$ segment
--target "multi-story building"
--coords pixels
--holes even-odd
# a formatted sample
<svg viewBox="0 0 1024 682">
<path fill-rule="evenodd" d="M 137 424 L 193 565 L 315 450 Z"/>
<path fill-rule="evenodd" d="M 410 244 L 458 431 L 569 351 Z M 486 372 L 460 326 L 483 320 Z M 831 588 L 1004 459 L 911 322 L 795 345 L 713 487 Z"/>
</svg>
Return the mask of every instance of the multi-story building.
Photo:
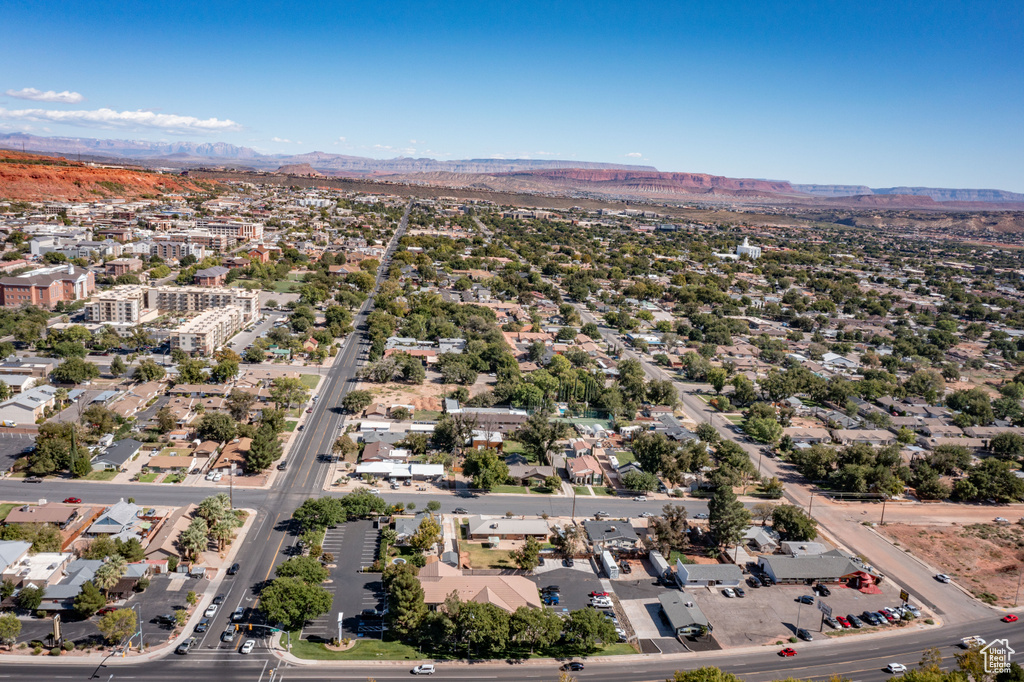
<svg viewBox="0 0 1024 682">
<path fill-rule="evenodd" d="M 194 281 L 196 285 L 205 287 L 222 286 L 225 284 L 227 274 L 229 273 L 229 269 L 221 266 L 215 266 L 197 271 L 194 276 Z"/>
<path fill-rule="evenodd" d="M 105 265 L 106 273 L 115 277 L 142 269 L 143 264 L 141 260 L 133 258 L 120 258 L 107 262 Z"/>
<path fill-rule="evenodd" d="M 224 344 L 247 323 L 241 309 L 235 306 L 227 306 L 206 311 L 185 323 L 170 334 L 171 348 L 179 348 L 188 353 L 211 356 L 217 348 Z"/>
<path fill-rule="evenodd" d="M 761 254 L 761 248 L 757 246 L 753 246 L 749 245 L 748 237 L 745 237 L 742 245 L 738 245 L 736 248 L 736 255 L 739 256 L 747 255 L 751 260 L 755 260 L 759 258 Z"/>
<path fill-rule="evenodd" d="M 244 324 L 248 324 L 258 316 L 260 308 L 259 299 L 259 292 L 235 288 L 186 286 L 186 287 L 165 286 L 150 288 L 148 292 L 148 308 L 163 311 L 194 313 L 231 306 L 238 308 L 241 312 Z"/>
<path fill-rule="evenodd" d="M 52 308 L 62 301 L 69 302 L 86 298 L 96 289 L 95 276 L 92 272 L 73 265 L 63 265 L 55 267 L 44 268 L 17 276 L 0 278 L 0 296 L 4 307 L 12 308 L 28 305 Z"/>
<path fill-rule="evenodd" d="M 141 321 L 142 311 L 146 308 L 148 287 L 141 285 L 124 285 L 100 293 L 97 300 L 86 304 L 85 309 L 86 319 L 92 322 L 104 323 L 137 324 Z"/>
<path fill-rule="evenodd" d="M 218 222 L 199 220 L 198 226 L 214 234 L 220 234 L 235 238 L 240 242 L 262 239 L 264 230 L 264 224 L 257 222 L 238 220 L 233 220 L 225 222 Z"/>
<path fill-rule="evenodd" d="M 188 255 L 194 255 L 199 261 L 205 257 L 205 248 L 203 245 L 180 242 L 162 241 L 154 241 L 151 245 L 150 255 L 156 255 L 165 260 L 180 260 Z"/>
</svg>

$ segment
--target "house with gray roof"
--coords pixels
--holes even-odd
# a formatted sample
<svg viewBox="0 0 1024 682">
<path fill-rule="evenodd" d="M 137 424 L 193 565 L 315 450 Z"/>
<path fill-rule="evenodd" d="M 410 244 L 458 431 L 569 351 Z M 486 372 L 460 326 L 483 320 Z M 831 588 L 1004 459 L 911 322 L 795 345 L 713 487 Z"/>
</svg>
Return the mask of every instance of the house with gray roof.
<svg viewBox="0 0 1024 682">
<path fill-rule="evenodd" d="M 692 636 L 710 633 L 713 629 L 707 617 L 696 604 L 691 597 L 684 592 L 664 592 L 659 597 L 662 613 L 677 637 L 686 636 Z"/>
<path fill-rule="evenodd" d="M 124 533 L 132 531 L 139 522 L 139 514 L 142 509 L 139 505 L 122 500 L 110 507 L 97 518 L 89 527 L 88 534 L 92 536 L 104 535 L 115 536 L 120 536 Z"/>
<path fill-rule="evenodd" d="M 805 583 L 809 582 L 834 583 L 845 582 L 854 578 L 856 573 L 864 571 L 864 567 L 856 563 L 847 555 L 836 549 L 822 554 L 789 556 L 779 555 L 763 556 L 759 558 L 759 567 L 777 583 Z"/>
<path fill-rule="evenodd" d="M 31 543 L 23 541 L 0 541 L 0 573 L 2 573 L 10 566 L 17 563 L 28 553 L 31 548 Z"/>
<path fill-rule="evenodd" d="M 551 533 L 550 528 L 547 521 L 542 519 L 527 519 L 496 517 L 487 518 L 478 515 L 468 517 L 468 539 L 483 539 L 494 537 L 501 539 L 524 539 L 528 537 L 533 537 L 539 540 L 546 540 Z"/>
<path fill-rule="evenodd" d="M 427 512 L 421 512 L 413 516 L 400 516 L 395 518 L 395 530 L 397 534 L 397 540 L 399 544 L 404 544 L 416 533 L 424 519 L 432 515 Z"/>
<path fill-rule="evenodd" d="M 143 444 L 142 442 L 132 439 L 124 439 L 113 443 L 101 453 L 94 456 L 91 463 L 93 471 L 104 470 L 111 470 L 120 471 L 126 464 L 137 456 Z"/>
<path fill-rule="evenodd" d="M 640 539 L 632 525 L 620 521 L 588 520 L 583 523 L 588 537 L 596 551 L 608 549 L 633 550 L 640 546 Z"/>
<path fill-rule="evenodd" d="M 681 587 L 694 586 L 706 587 L 710 586 L 733 587 L 739 586 L 742 581 L 742 572 L 738 565 L 732 564 L 685 564 L 677 558 L 677 580 Z"/>
</svg>

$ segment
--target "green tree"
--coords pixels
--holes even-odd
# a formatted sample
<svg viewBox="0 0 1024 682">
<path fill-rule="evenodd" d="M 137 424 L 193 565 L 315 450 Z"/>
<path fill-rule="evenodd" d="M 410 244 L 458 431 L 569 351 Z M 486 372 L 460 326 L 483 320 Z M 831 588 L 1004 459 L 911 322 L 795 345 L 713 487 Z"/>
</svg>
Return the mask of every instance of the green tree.
<svg viewBox="0 0 1024 682">
<path fill-rule="evenodd" d="M 345 522 L 347 518 L 346 507 L 341 499 L 326 496 L 318 498 L 308 498 L 293 512 L 292 518 L 298 522 L 302 531 L 321 530 Z"/>
<path fill-rule="evenodd" d="M 186 357 L 178 361 L 178 383 L 187 384 L 201 384 L 206 383 L 208 376 L 205 371 L 207 364 L 205 360 L 201 359 L 193 359 Z"/>
<path fill-rule="evenodd" d="M 55 381 L 62 383 L 79 384 L 99 377 L 99 371 L 96 365 L 90 363 L 78 357 L 71 357 L 66 360 L 51 372 L 51 377 Z"/>
<path fill-rule="evenodd" d="M 199 437 L 204 440 L 211 440 L 219 442 L 226 442 L 234 438 L 236 431 L 236 427 L 235 423 L 228 414 L 220 413 L 209 413 L 203 415 L 199 422 L 196 430 Z"/>
<path fill-rule="evenodd" d="M 532 654 L 538 649 L 543 650 L 557 642 L 562 633 L 563 621 L 557 613 L 543 608 L 533 608 L 521 606 L 512 615 L 510 622 L 510 635 L 512 640 L 520 645 L 528 645 Z"/>
<path fill-rule="evenodd" d="M 249 412 L 258 397 L 255 394 L 247 391 L 236 389 L 232 389 L 226 400 L 227 407 L 230 414 L 233 419 L 238 422 L 244 422 L 248 421 Z"/>
<path fill-rule="evenodd" d="M 778 443 L 781 438 L 783 431 L 782 426 L 778 423 L 774 417 L 765 417 L 761 418 L 748 419 L 743 430 L 754 440 L 758 442 L 773 445 Z"/>
<path fill-rule="evenodd" d="M 157 430 L 161 433 L 166 433 L 174 429 L 177 424 L 177 420 L 173 412 L 168 407 L 162 407 L 156 412 L 155 417 L 157 425 Z"/>
<path fill-rule="evenodd" d="M 278 377 L 273 379 L 272 387 L 270 393 L 273 400 L 279 405 L 287 409 L 291 408 L 295 404 L 305 403 L 308 395 L 308 390 L 304 387 L 299 379 L 287 377 Z"/>
<path fill-rule="evenodd" d="M 142 360 L 136 368 L 133 375 L 134 379 L 141 382 L 154 381 L 158 381 L 164 378 L 165 374 L 165 368 L 149 358 Z M 179 379 L 183 378 L 179 374 Z"/>
<path fill-rule="evenodd" d="M 998 434 L 990 440 L 990 448 L 994 455 L 1002 459 L 1017 459 L 1024 455 L 1024 437 L 1014 432 L 1007 431 Z"/>
<path fill-rule="evenodd" d="M 267 616 L 268 622 L 277 624 L 290 631 L 300 629 L 305 623 L 330 611 L 333 600 L 331 593 L 319 585 L 310 585 L 297 578 L 283 577 L 274 580 L 261 591 L 259 609 Z"/>
<path fill-rule="evenodd" d="M 195 606 L 198 602 L 198 595 L 194 590 L 190 590 L 186 596 L 186 603 L 191 606 Z"/>
<path fill-rule="evenodd" d="M 817 536 L 817 521 L 806 514 L 801 508 L 786 503 L 775 507 L 772 513 L 772 526 L 777 531 L 783 539 L 793 541 L 813 541 Z"/>
<path fill-rule="evenodd" d="M 245 470 L 249 473 L 257 473 L 265 470 L 282 456 L 283 451 L 281 443 L 277 435 L 271 428 L 264 424 L 260 426 L 251 442 L 250 448 L 245 461 Z"/>
<path fill-rule="evenodd" d="M 542 463 L 546 464 L 550 461 L 549 455 L 556 450 L 556 442 L 568 437 L 569 431 L 568 423 L 552 421 L 550 411 L 542 409 L 532 413 L 516 432 L 516 438 L 523 446 L 526 451 L 532 454 Z"/>
<path fill-rule="evenodd" d="M 96 569 L 93 580 L 97 587 L 105 593 L 109 593 L 109 590 L 116 586 L 127 570 L 127 561 L 117 553 L 107 558 L 103 564 Z"/>
<path fill-rule="evenodd" d="M 388 615 L 391 629 L 398 637 L 405 638 L 417 636 L 427 613 L 422 585 L 415 575 L 415 570 L 410 564 L 390 565 L 384 571 L 383 578 L 388 604 Z"/>
<path fill-rule="evenodd" d="M 225 493 L 220 493 L 205 498 L 200 502 L 195 511 L 195 516 L 203 519 L 211 526 L 221 520 L 228 518 L 234 518 L 229 495 Z"/>
<path fill-rule="evenodd" d="M 239 369 L 239 365 L 238 361 L 225 359 L 218 363 L 211 369 L 210 376 L 211 381 L 218 383 L 227 383 L 237 376 Z"/>
<path fill-rule="evenodd" d="M 28 611 L 35 611 L 41 605 L 43 596 L 43 590 L 30 585 L 21 589 L 21 590 L 14 599 L 17 608 Z"/>
<path fill-rule="evenodd" d="M 425 551 L 440 542 L 442 536 L 441 527 L 437 520 L 431 515 L 424 517 L 416 531 L 409 540 L 410 546 L 421 551 Z"/>
<path fill-rule="evenodd" d="M 727 548 L 739 542 L 750 522 L 750 513 L 737 498 L 730 485 L 720 485 L 715 488 L 709 503 L 709 528 L 717 544 Z"/>
<path fill-rule="evenodd" d="M 119 609 L 102 615 L 97 623 L 97 627 L 104 636 L 108 644 L 119 644 L 137 631 L 138 627 L 136 613 L 133 609 Z"/>
<path fill-rule="evenodd" d="M 528 536 L 524 544 L 519 548 L 511 552 L 510 556 L 515 564 L 522 570 L 531 571 L 538 565 L 541 545 L 534 537 Z"/>
<path fill-rule="evenodd" d="M 466 455 L 463 466 L 463 473 L 468 477 L 472 478 L 473 487 L 477 489 L 489 490 L 495 486 L 504 484 L 508 479 L 509 467 L 493 448 L 483 450 L 472 450 Z"/>
<path fill-rule="evenodd" d="M 656 490 L 659 485 L 659 480 L 655 475 L 644 471 L 637 471 L 633 470 L 626 473 L 621 480 L 626 489 L 635 492 L 646 492 Z"/>
<path fill-rule="evenodd" d="M 725 369 L 718 367 L 712 367 L 707 372 L 707 380 L 718 394 L 721 394 L 725 386 L 728 379 L 728 374 Z"/>
<path fill-rule="evenodd" d="M 307 556 L 297 556 L 289 559 L 278 566 L 275 570 L 276 576 L 295 578 L 311 585 L 319 585 L 329 578 L 329 571 L 315 558 Z"/>
<path fill-rule="evenodd" d="M 124 375 L 126 370 L 126 366 L 120 355 L 115 355 L 110 365 L 110 372 L 113 377 L 118 378 Z"/>
<path fill-rule="evenodd" d="M 22 628 L 21 622 L 14 613 L 9 612 L 0 615 L 0 642 L 8 645 L 9 649 L 13 650 L 13 646 L 21 632 Z"/>
<path fill-rule="evenodd" d="M 179 544 L 184 551 L 187 557 L 193 560 L 197 559 L 201 552 L 207 549 L 209 542 L 209 526 L 206 520 L 202 518 L 194 518 L 179 536 Z"/>
<path fill-rule="evenodd" d="M 372 403 L 372 395 L 369 391 L 363 390 L 355 390 L 349 392 L 342 400 L 342 405 L 347 412 L 354 413 L 359 412 Z"/>
<path fill-rule="evenodd" d="M 564 626 L 564 631 L 567 639 L 581 652 L 588 652 L 594 650 L 596 642 L 611 643 L 616 642 L 618 638 L 614 624 L 600 612 L 596 609 L 587 609 L 572 610 Z"/>
<path fill-rule="evenodd" d="M 258 364 L 264 362 L 266 358 L 266 350 L 254 345 L 246 349 L 243 355 L 244 360 L 248 363 L 253 364 Z"/>
</svg>

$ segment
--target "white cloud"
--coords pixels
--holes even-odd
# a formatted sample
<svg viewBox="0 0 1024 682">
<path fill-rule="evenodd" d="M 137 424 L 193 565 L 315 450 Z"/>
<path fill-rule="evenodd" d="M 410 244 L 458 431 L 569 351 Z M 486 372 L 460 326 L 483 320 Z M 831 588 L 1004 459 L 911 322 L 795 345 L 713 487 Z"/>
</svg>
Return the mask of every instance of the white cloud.
<svg viewBox="0 0 1024 682">
<path fill-rule="evenodd" d="M 416 154 L 417 150 L 413 147 L 395 147 L 390 145 L 374 144 L 371 149 L 399 154 L 405 156 L 412 156 Z"/>
<path fill-rule="evenodd" d="M 275 137 L 271 137 L 271 141 L 276 143 L 295 144 L 302 144 L 302 141 L 295 141 L 285 138 Z"/>
<path fill-rule="evenodd" d="M 624 155 L 625 157 L 632 158 L 640 158 L 643 156 L 642 153 L 636 152 L 632 152 Z"/>
<path fill-rule="evenodd" d="M 107 108 L 92 110 L 80 110 L 64 111 L 37 109 L 11 110 L 0 107 L 0 118 L 10 120 L 22 120 L 46 122 L 76 126 L 115 129 L 153 128 L 181 134 L 209 133 L 241 130 L 241 125 L 229 119 L 200 119 L 195 117 L 172 114 L 161 114 L 148 111 L 118 111 Z"/>
<path fill-rule="evenodd" d="M 339 136 L 338 139 L 339 142 L 346 142 L 346 137 L 342 136 Z"/>
<path fill-rule="evenodd" d="M 20 90 L 9 89 L 5 93 L 7 96 L 19 99 L 46 102 L 75 104 L 84 101 L 85 97 L 80 93 L 66 90 L 61 92 L 57 92 L 52 90 L 47 91 L 43 91 L 33 88 L 24 88 Z"/>
<path fill-rule="evenodd" d="M 558 154 L 554 152 L 542 151 L 541 151 L 534 152 L 535 155 L 540 156 L 557 156 Z"/>
</svg>

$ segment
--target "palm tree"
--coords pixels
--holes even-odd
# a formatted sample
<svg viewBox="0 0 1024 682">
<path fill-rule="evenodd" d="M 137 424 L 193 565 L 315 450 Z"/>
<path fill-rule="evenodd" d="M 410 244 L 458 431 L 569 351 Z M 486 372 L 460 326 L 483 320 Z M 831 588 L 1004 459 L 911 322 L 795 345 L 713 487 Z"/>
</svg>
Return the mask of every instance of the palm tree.
<svg viewBox="0 0 1024 682">
<path fill-rule="evenodd" d="M 68 398 L 68 390 L 65 388 L 57 388 L 55 392 L 55 398 L 58 408 L 62 407 Z"/>
<path fill-rule="evenodd" d="M 213 527 L 211 531 L 212 536 L 217 542 L 219 551 L 223 551 L 225 547 L 234 537 L 234 533 L 235 523 L 231 520 L 226 518 L 217 522 Z"/>
<path fill-rule="evenodd" d="M 194 560 L 207 547 L 208 543 L 209 526 L 204 519 L 196 518 L 190 524 L 181 534 L 179 542 L 186 555 Z"/>
<path fill-rule="evenodd" d="M 111 556 L 104 564 L 97 568 L 92 582 L 107 595 L 109 596 L 109 590 L 116 586 L 119 581 L 123 576 L 127 569 L 127 561 L 119 555 Z"/>
</svg>

